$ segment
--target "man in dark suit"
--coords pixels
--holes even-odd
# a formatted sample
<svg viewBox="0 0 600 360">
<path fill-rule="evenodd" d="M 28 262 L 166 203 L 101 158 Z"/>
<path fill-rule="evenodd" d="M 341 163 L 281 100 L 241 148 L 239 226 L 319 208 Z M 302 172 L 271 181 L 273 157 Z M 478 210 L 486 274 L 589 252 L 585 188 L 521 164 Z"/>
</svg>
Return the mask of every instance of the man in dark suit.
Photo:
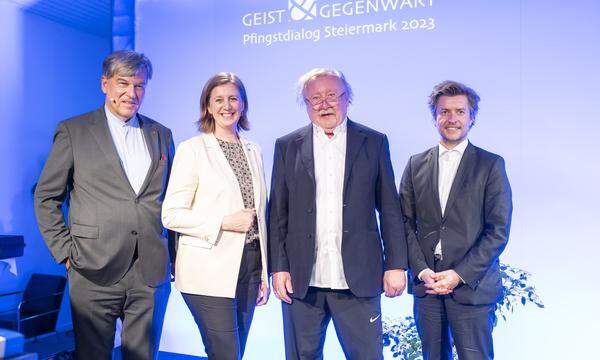
<svg viewBox="0 0 600 360">
<path fill-rule="evenodd" d="M 120 317 L 123 324 L 121 338 L 122 356 L 127 359 L 151 359 L 156 357 L 164 313 L 169 292 L 170 260 L 168 248 L 168 234 L 162 226 L 160 213 L 174 151 L 171 131 L 155 121 L 137 113 L 143 99 L 146 85 L 152 74 L 152 65 L 144 55 L 130 51 L 119 51 L 109 55 L 103 62 L 102 90 L 106 95 L 104 105 L 99 109 L 61 122 L 56 131 L 52 147 L 36 188 L 35 207 L 39 228 L 55 260 L 66 265 L 70 287 L 70 296 L 77 357 L 81 359 L 111 359 L 114 341 L 116 320 Z M 69 198 L 67 220 L 63 217 L 62 204 Z"/>
<path fill-rule="evenodd" d="M 493 359 L 492 329 L 495 321 L 494 311 L 496 302 L 502 297 L 502 287 L 499 269 L 499 257 L 508 241 L 512 209 L 511 190 L 505 170 L 504 161 L 501 157 L 474 146 L 468 142 L 467 135 L 474 124 L 478 109 L 479 96 L 470 88 L 458 82 L 446 81 L 437 85 L 430 96 L 429 104 L 440 138 L 439 145 L 411 157 L 403 174 L 400 191 L 409 251 L 409 289 L 414 295 L 414 310 L 417 327 L 422 342 L 424 359 L 452 359 L 452 346 L 455 345 L 460 359 Z"/>
<path fill-rule="evenodd" d="M 352 99 L 352 90 L 340 71 L 328 69 L 314 69 L 300 78 L 300 97 L 306 106 L 311 124 L 276 140 L 270 200 L 269 237 L 270 262 L 275 295 L 283 301 L 284 328 L 286 359 L 321 359 L 327 325 L 332 318 L 345 356 L 352 359 L 382 359 L 382 333 L 380 295 L 383 289 L 388 297 L 400 296 L 405 287 L 405 269 L 407 265 L 407 253 L 401 211 L 396 190 L 387 136 L 347 119 L 347 109 Z M 376 216 L 379 212 L 379 228 Z"/>
</svg>

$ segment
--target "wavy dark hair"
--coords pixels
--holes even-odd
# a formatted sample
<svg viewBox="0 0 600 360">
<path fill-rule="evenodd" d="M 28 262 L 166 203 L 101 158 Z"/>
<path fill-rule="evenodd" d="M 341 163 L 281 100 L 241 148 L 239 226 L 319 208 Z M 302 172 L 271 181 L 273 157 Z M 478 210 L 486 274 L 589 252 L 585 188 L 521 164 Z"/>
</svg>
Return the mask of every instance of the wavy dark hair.
<svg viewBox="0 0 600 360">
<path fill-rule="evenodd" d="M 474 124 L 479 108 L 480 97 L 473 89 L 459 82 L 447 80 L 436 85 L 429 97 L 428 104 L 433 118 L 436 119 L 437 115 L 436 110 L 439 99 L 442 96 L 455 96 L 464 95 L 468 98 L 470 117 Z"/>
</svg>

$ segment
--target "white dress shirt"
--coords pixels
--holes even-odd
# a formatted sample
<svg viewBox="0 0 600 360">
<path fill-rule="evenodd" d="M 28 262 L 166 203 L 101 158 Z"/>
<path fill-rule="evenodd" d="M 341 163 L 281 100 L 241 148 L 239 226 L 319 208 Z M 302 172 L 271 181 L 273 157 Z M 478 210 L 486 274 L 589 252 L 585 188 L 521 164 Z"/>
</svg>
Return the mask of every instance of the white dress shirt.
<svg viewBox="0 0 600 360">
<path fill-rule="evenodd" d="M 468 140 L 465 139 L 451 150 L 446 148 L 441 144 L 439 144 L 438 169 L 438 186 L 439 200 L 441 208 L 442 216 L 444 215 L 450 191 L 460 163 L 465 150 L 468 144 Z M 434 255 L 442 256 L 442 245 L 440 240 L 435 247 Z"/>
<path fill-rule="evenodd" d="M 112 138 L 114 144 L 120 159 L 122 167 L 135 193 L 138 194 L 143 184 L 151 164 L 151 158 L 138 120 L 136 116 L 125 122 L 117 118 L 105 105 L 105 111 L 109 128 Z"/>
<path fill-rule="evenodd" d="M 343 186 L 345 167 L 347 132 L 347 121 L 345 120 L 332 131 L 334 135 L 330 138 L 326 135 L 323 129 L 313 124 L 313 148 L 316 188 L 316 236 L 315 259 L 311 275 L 310 286 L 335 289 L 349 289 L 345 278 L 341 251 L 343 227 L 342 221 L 343 215 Z"/>
</svg>

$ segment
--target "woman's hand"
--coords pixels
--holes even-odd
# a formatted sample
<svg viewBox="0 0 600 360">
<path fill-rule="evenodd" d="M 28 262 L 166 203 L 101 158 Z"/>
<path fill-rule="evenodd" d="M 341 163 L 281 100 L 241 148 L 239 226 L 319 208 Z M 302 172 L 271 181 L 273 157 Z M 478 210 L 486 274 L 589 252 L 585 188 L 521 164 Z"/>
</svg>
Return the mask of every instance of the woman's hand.
<svg viewBox="0 0 600 360">
<path fill-rule="evenodd" d="M 264 305 L 267 303 L 270 293 L 270 289 L 268 285 L 268 283 L 262 282 L 261 283 L 259 289 L 259 290 L 256 301 L 256 305 L 259 306 Z"/>
<path fill-rule="evenodd" d="M 242 210 L 224 217 L 222 222 L 221 229 L 225 231 L 231 231 L 244 233 L 250 230 L 256 218 L 256 213 L 255 209 L 242 209 Z"/>
</svg>

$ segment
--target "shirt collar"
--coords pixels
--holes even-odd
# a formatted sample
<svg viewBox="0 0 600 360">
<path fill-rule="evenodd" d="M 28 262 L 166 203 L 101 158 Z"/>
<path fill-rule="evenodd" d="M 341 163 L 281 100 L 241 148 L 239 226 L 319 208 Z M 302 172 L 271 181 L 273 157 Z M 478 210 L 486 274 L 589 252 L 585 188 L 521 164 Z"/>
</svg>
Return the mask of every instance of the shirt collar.
<svg viewBox="0 0 600 360">
<path fill-rule="evenodd" d="M 438 157 L 439 157 L 443 156 L 446 152 L 455 151 L 459 153 L 462 156 L 465 150 L 468 145 L 468 139 L 465 138 L 464 140 L 452 149 L 448 149 L 440 143 L 438 145 L 439 153 Z"/>
<path fill-rule="evenodd" d="M 125 122 L 121 120 L 109 110 L 107 106 L 105 105 L 104 109 L 108 121 L 110 125 L 116 128 L 120 129 L 124 129 L 128 127 L 135 128 L 139 128 L 139 122 L 137 116 L 133 116 L 132 118 Z"/>
<path fill-rule="evenodd" d="M 347 129 L 347 118 L 346 118 L 337 126 L 333 129 L 333 134 L 334 134 L 332 138 L 327 137 L 324 130 L 319 126 L 313 122 L 312 124 L 313 126 L 313 133 L 318 134 L 316 135 L 321 136 L 330 140 L 339 136 L 345 133 Z"/>
</svg>

